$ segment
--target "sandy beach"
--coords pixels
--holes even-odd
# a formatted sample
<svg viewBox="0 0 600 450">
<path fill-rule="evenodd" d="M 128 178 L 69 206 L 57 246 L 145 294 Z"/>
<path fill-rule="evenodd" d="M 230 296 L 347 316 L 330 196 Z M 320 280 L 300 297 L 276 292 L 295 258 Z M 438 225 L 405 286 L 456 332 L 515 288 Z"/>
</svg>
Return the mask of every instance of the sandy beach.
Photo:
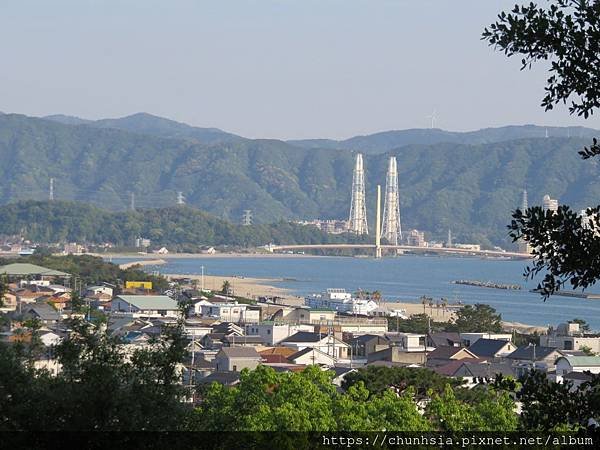
<svg viewBox="0 0 600 450">
<path fill-rule="evenodd" d="M 301 297 L 295 296 L 286 289 L 272 285 L 272 283 L 283 280 L 272 278 L 271 279 L 232 276 L 206 275 L 202 276 L 197 274 L 163 274 L 168 278 L 188 278 L 198 281 L 198 287 L 201 288 L 202 278 L 204 279 L 204 289 L 220 290 L 225 280 L 229 282 L 233 291 L 234 295 L 241 296 L 252 299 L 258 299 L 258 297 L 265 296 L 271 297 L 276 296 L 284 299 L 282 303 L 294 305 L 301 305 L 305 300 Z"/>
</svg>

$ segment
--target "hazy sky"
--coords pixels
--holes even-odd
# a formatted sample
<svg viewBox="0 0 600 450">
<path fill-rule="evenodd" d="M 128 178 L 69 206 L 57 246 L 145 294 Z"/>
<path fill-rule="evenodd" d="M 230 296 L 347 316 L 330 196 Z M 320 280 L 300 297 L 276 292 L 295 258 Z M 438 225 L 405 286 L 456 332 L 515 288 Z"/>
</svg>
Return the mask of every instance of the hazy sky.
<svg viewBox="0 0 600 450">
<path fill-rule="evenodd" d="M 144 111 L 200 126 L 214 126 L 250 137 L 300 138 L 313 137 L 341 138 L 389 129 L 428 127 L 431 111 L 436 108 L 439 128 L 465 130 L 510 124 L 583 125 L 600 128 L 598 117 L 587 121 L 569 115 L 565 107 L 547 114 L 539 107 L 546 75 L 543 70 L 520 72 L 518 60 L 509 60 L 480 41 L 481 30 L 503 9 L 511 7 L 517 0 L 249 0 L 1 0 L 0 5 L 0 111 L 39 115 L 61 113 L 88 118 L 116 117 Z"/>
</svg>

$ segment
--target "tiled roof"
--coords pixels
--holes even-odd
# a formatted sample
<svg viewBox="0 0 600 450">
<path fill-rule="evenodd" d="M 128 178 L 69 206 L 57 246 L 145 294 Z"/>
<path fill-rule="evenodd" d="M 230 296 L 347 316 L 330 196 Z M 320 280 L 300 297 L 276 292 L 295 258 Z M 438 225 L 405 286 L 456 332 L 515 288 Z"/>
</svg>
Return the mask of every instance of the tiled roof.
<svg viewBox="0 0 600 450">
<path fill-rule="evenodd" d="M 70 274 L 56 270 L 51 269 L 36 265 L 27 263 L 13 263 L 0 267 L 0 273 L 9 275 L 10 276 L 17 276 L 38 275 L 45 276 L 67 276 Z"/>
<path fill-rule="evenodd" d="M 132 305 L 141 310 L 177 310 L 178 306 L 177 302 L 171 298 L 165 295 L 119 295 L 118 298 Z"/>
<path fill-rule="evenodd" d="M 495 355 L 503 348 L 509 343 L 509 341 L 492 339 L 480 338 L 473 344 L 467 349 L 478 356 L 490 357 Z"/>
<path fill-rule="evenodd" d="M 506 356 L 508 359 L 527 360 L 533 360 L 535 353 L 535 361 L 540 360 L 546 358 L 554 352 L 558 353 L 557 349 L 553 347 L 537 346 L 523 346 L 518 348 L 513 352 Z"/>
<path fill-rule="evenodd" d="M 283 340 L 282 342 L 318 342 L 328 336 L 325 334 L 312 332 L 300 331 L 296 333 Z"/>
<path fill-rule="evenodd" d="M 567 356 L 565 357 L 561 357 L 556 361 L 566 359 L 572 367 L 580 366 L 587 367 L 591 366 L 596 367 L 600 366 L 600 356 Z"/>
<path fill-rule="evenodd" d="M 464 351 L 468 355 L 472 355 L 474 356 L 472 352 L 468 351 L 465 347 L 457 347 L 443 346 L 437 348 L 428 354 L 427 357 L 429 359 L 445 359 L 450 360 L 453 356 L 462 351 Z"/>
<path fill-rule="evenodd" d="M 223 347 L 220 351 L 223 355 L 229 358 L 233 358 L 237 357 L 242 358 L 255 358 L 260 359 L 260 356 L 254 347 L 247 347 L 237 346 L 235 347 Z"/>
</svg>

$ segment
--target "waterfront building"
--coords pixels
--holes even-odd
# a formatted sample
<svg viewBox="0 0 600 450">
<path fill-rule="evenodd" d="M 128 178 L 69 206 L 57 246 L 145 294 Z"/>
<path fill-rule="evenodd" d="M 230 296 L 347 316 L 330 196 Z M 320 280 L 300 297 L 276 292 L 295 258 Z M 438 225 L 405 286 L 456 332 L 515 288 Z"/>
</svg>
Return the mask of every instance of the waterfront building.
<svg viewBox="0 0 600 450">
<path fill-rule="evenodd" d="M 556 212 L 558 209 L 558 200 L 556 199 L 552 199 L 549 195 L 545 195 L 543 198 L 542 205 L 544 211 L 549 211 Z"/>
<path fill-rule="evenodd" d="M 311 308 L 324 308 L 340 312 L 352 314 L 367 315 L 371 314 L 378 308 L 378 304 L 374 300 L 357 298 L 354 297 L 343 289 L 327 289 L 323 294 L 314 294 L 305 298 L 305 305 Z"/>
</svg>

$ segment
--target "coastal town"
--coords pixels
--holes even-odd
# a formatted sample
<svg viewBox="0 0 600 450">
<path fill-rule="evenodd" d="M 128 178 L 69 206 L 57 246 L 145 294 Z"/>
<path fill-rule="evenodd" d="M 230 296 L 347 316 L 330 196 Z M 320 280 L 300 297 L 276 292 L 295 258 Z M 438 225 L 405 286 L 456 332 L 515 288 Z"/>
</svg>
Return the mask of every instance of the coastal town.
<svg viewBox="0 0 600 450">
<path fill-rule="evenodd" d="M 121 286 L 104 281 L 91 286 L 79 283 L 68 273 L 24 262 L 13 262 L 0 268 L 2 280 L 2 339 L 8 346 L 38 341 L 42 349 L 37 354 L 34 366 L 55 375 L 61 372 L 61 365 L 55 357 L 53 349 L 72 334 L 71 321 L 77 318 L 117 339 L 126 354 L 156 345 L 169 327 L 181 322 L 186 342 L 186 357 L 179 367 L 180 383 L 187 389 L 189 402 L 202 403 L 201 386 L 217 383 L 230 388 L 239 383 L 242 371 L 264 366 L 279 372 L 300 372 L 311 366 L 334 373 L 332 381 L 338 388 L 349 374 L 371 367 L 423 368 L 471 387 L 490 382 L 500 376 L 517 379 L 534 370 L 543 373 L 549 380 L 577 387 L 600 372 L 600 334 L 591 332 L 584 320 L 571 320 L 546 329 L 499 322 L 493 311 L 483 305 L 456 305 L 425 298 L 410 310 L 385 301 L 381 292 L 350 292 L 334 288 L 301 299 L 264 291 L 265 285 L 256 285 L 243 296 L 233 290 L 233 279 L 223 277 L 221 286 L 215 287 L 216 275 L 209 284 L 203 277 L 171 275 L 162 290 L 147 280 L 125 281 Z M 487 312 L 483 322 L 473 322 L 466 328 L 458 324 L 473 320 L 480 311 Z M 241 290 L 249 290 L 251 282 L 246 281 Z"/>
</svg>

